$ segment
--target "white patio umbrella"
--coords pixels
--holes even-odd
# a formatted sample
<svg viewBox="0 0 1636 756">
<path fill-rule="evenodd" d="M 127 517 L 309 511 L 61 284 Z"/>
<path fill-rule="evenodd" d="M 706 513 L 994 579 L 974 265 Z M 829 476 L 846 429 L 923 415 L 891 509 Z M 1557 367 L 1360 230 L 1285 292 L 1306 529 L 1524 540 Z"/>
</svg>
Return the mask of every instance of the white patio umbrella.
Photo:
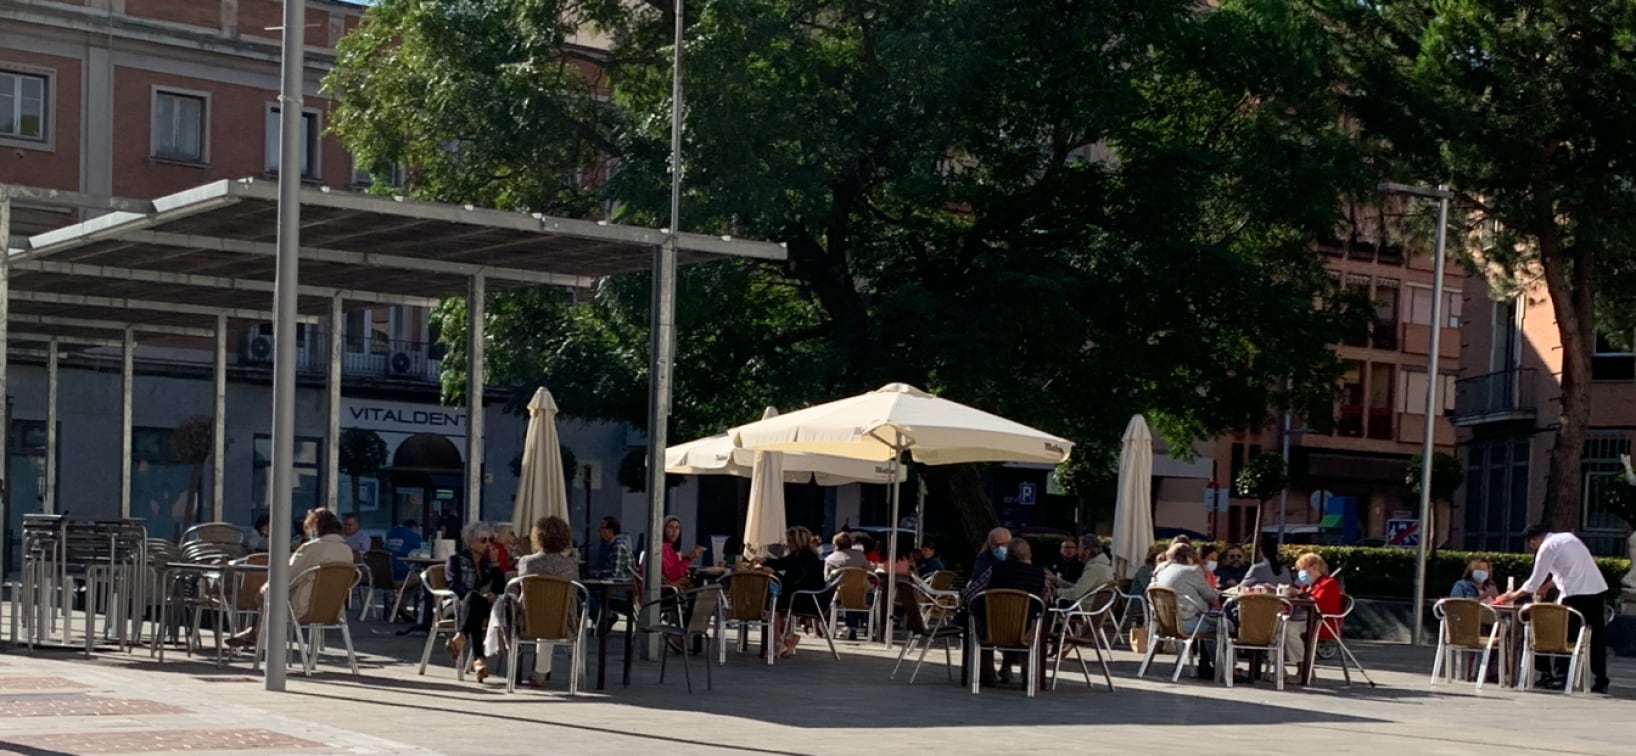
<svg viewBox="0 0 1636 756">
<path fill-rule="evenodd" d="M 526 431 L 518 488 L 514 504 L 512 523 L 517 534 L 527 534 L 537 519 L 554 515 L 560 517 L 566 522 L 569 518 L 565 475 L 556 423 L 558 408 L 550 392 L 541 386 L 529 403 L 529 420 Z"/>
<path fill-rule="evenodd" d="M 899 482 L 906 477 L 906 472 L 881 462 L 813 454 L 783 453 L 783 478 L 786 483 L 816 483 L 822 486 L 836 486 L 858 483 L 881 484 Z M 745 478 L 753 477 L 755 452 L 735 446 L 729 433 L 722 433 L 669 447 L 666 451 L 666 471 L 673 474 L 690 475 L 728 475 Z M 777 409 L 768 407 L 762 419 L 778 416 Z"/>
<path fill-rule="evenodd" d="M 1130 421 L 1124 433 L 1118 473 L 1118 489 L 1112 545 L 1116 578 L 1125 579 L 1131 578 L 1144 562 L 1148 550 L 1154 542 L 1151 491 L 1152 463 L 1152 435 L 1143 417 L 1135 414 Z"/>
<path fill-rule="evenodd" d="M 758 451 L 753 453 L 753 471 L 743 540 L 746 551 L 758 555 L 766 555 L 768 547 L 783 542 L 786 525 L 783 466 L 784 454 L 777 452 Z M 777 414 L 772 409 L 769 414 Z"/>
<path fill-rule="evenodd" d="M 1020 462 L 1059 463 L 1067 459 L 1073 445 L 1069 441 L 1007 419 L 927 393 L 906 384 L 894 383 L 872 392 L 819 405 L 729 430 L 735 446 L 758 451 L 804 452 L 887 463 L 896 471 L 906 450 L 918 462 L 931 465 L 982 462 Z M 892 486 L 890 523 L 895 528 L 900 521 L 900 485 Z M 895 579 L 887 584 L 887 607 L 895 606 Z M 888 559 L 895 564 L 898 538 L 888 539 Z"/>
</svg>

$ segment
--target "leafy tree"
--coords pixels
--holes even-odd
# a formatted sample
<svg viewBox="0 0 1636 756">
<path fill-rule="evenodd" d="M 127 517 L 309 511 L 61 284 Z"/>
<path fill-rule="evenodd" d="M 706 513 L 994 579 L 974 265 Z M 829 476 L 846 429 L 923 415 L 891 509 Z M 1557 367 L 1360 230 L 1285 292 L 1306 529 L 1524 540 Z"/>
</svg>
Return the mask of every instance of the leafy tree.
<svg viewBox="0 0 1636 756">
<path fill-rule="evenodd" d="M 1256 0 L 1242 3 L 1288 48 L 1306 54 L 1324 48 L 1322 69 L 1385 178 L 1449 185 L 1457 191 L 1462 212 L 1474 228 L 1495 229 L 1492 233 L 1451 234 L 1451 239 L 1507 295 L 1541 285 L 1549 295 L 1561 345 L 1559 417 L 1546 492 L 1545 521 L 1554 528 L 1578 528 L 1582 483 L 1580 460 L 1589 414 L 1591 358 L 1598 331 L 1632 333 L 1636 325 L 1636 167 L 1636 96 L 1636 4 L 1621 2 L 1478 0 Z"/>
<path fill-rule="evenodd" d="M 1267 503 L 1282 492 L 1288 485 L 1287 467 L 1282 456 L 1276 453 L 1267 452 L 1248 459 L 1234 482 L 1235 490 L 1239 496 L 1258 500 L 1258 508 L 1255 529 L 1251 536 L 1251 543 L 1258 544 L 1261 531 L 1261 526 Z"/>
<path fill-rule="evenodd" d="M 1340 371 L 1328 345 L 1363 327 L 1367 309 L 1335 292 L 1310 242 L 1335 233 L 1340 195 L 1364 195 L 1370 187 L 1334 101 L 1320 87 L 1320 59 L 1267 50 L 1256 17 L 1234 11 L 1198 14 L 1195 0 L 848 2 L 835 0 L 714 0 L 689 6 L 684 228 L 785 241 L 789 264 L 723 263 L 686 269 L 680 280 L 676 431 L 681 439 L 754 418 L 767 403 L 790 407 L 906 380 L 1075 439 L 1087 461 L 1113 456 L 1126 419 L 1137 411 L 1180 446 L 1227 428 L 1259 426 L 1271 405 L 1327 417 Z M 328 87 L 340 98 L 334 128 L 364 162 L 407 161 L 417 196 L 571 214 L 600 206 L 568 177 L 614 173 L 596 188 L 620 221 L 666 224 L 669 87 L 669 3 L 602 0 L 381 1 L 345 42 Z M 649 300 L 645 275 L 606 280 L 586 298 L 548 289 L 495 295 L 489 305 L 490 377 L 522 387 L 548 383 L 573 415 L 645 424 Z M 977 468 L 928 468 L 974 540 L 994 521 Z M 570 36 L 593 22 L 614 41 L 592 67 Z M 447 387 L 461 386 L 460 359 L 445 359 Z M 458 319 L 462 305 L 450 302 L 441 316 Z"/>
<path fill-rule="evenodd" d="M 351 499 L 351 514 L 359 515 L 361 478 L 378 474 L 387 464 L 387 444 L 375 431 L 359 428 L 349 428 L 342 431 L 338 440 L 338 466 L 341 473 L 350 477 Z"/>
<path fill-rule="evenodd" d="M 1434 452 L 1432 460 L 1432 475 L 1431 500 L 1438 502 L 1451 503 L 1458 489 L 1463 482 L 1464 474 L 1463 466 L 1457 458 L 1444 452 Z M 1422 471 L 1424 456 L 1417 453 L 1411 457 L 1405 468 L 1405 483 L 1416 496 L 1420 495 Z"/>
<path fill-rule="evenodd" d="M 187 498 L 188 503 L 187 524 L 181 524 L 184 528 L 189 524 L 203 521 L 203 492 L 202 488 L 204 464 L 209 461 L 214 452 L 214 422 L 210 416 L 194 416 L 182 421 L 171 433 L 171 444 L 179 462 L 189 465 L 190 471 Z"/>
</svg>

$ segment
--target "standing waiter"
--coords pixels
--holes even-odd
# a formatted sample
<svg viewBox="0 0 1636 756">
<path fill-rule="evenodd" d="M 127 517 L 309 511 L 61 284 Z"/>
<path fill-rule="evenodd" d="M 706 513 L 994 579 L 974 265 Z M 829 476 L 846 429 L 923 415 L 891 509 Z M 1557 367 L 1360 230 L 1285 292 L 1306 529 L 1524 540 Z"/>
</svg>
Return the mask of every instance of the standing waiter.
<svg viewBox="0 0 1636 756">
<path fill-rule="evenodd" d="M 1609 685 L 1606 666 L 1605 601 L 1608 586 L 1587 547 L 1576 535 L 1564 532 L 1550 532 L 1541 526 L 1531 526 L 1523 532 L 1522 536 L 1529 549 L 1536 551 L 1533 572 L 1523 586 L 1502 596 L 1501 600 L 1508 602 L 1535 595 L 1547 585 L 1547 580 L 1558 589 L 1561 604 L 1575 610 L 1583 617 L 1590 634 L 1590 665 L 1594 680 L 1593 693 L 1606 693 Z"/>
</svg>

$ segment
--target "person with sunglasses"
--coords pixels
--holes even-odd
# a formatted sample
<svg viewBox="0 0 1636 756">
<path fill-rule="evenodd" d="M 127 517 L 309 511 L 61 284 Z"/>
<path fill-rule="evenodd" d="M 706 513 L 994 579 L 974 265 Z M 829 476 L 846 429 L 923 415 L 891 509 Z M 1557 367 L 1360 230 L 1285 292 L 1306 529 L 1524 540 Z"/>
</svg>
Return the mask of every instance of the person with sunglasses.
<svg viewBox="0 0 1636 756">
<path fill-rule="evenodd" d="M 1244 548 L 1240 545 L 1232 544 L 1227 547 L 1221 563 L 1215 569 L 1216 578 L 1221 589 L 1228 589 L 1238 586 L 1243 580 L 1249 569 L 1249 565 Z"/>
<path fill-rule="evenodd" d="M 472 669 L 479 683 L 483 682 L 489 671 L 486 665 L 484 643 L 484 624 L 489 616 L 494 598 L 505 590 L 505 575 L 496 560 L 493 529 L 484 522 L 472 522 L 465 527 L 462 535 L 464 548 L 451 555 L 445 566 L 448 587 L 457 599 L 457 633 L 449 639 L 445 647 L 457 664 L 468 642 L 472 647 Z"/>
</svg>

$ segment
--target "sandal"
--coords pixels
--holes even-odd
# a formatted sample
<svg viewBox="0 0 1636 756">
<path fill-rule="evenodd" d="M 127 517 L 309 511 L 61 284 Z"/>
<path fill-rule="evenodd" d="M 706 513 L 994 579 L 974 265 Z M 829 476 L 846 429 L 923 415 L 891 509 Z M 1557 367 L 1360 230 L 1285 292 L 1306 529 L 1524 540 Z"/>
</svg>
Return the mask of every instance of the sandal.
<svg viewBox="0 0 1636 756">
<path fill-rule="evenodd" d="M 460 635 L 450 636 L 450 638 L 445 645 L 445 650 L 449 653 L 453 662 L 458 665 L 462 654 L 465 648 L 465 638 Z"/>
<path fill-rule="evenodd" d="M 485 661 L 481 658 L 476 658 L 472 664 L 472 669 L 475 675 L 478 684 L 482 685 L 490 673 Z"/>
</svg>

